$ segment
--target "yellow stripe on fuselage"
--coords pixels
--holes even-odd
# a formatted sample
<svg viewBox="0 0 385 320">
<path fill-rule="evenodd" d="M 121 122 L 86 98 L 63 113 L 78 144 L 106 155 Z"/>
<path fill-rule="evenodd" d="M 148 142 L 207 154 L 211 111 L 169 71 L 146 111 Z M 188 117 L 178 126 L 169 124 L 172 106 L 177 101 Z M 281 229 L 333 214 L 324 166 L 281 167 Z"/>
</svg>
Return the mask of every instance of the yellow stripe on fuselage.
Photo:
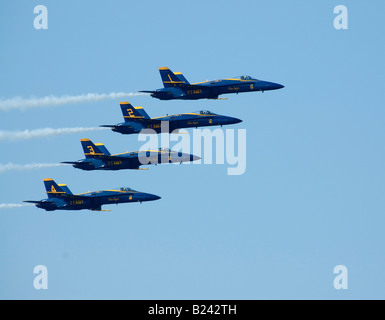
<svg viewBox="0 0 385 320">
<path fill-rule="evenodd" d="M 171 84 L 185 84 L 185 82 L 183 81 L 164 81 L 164 83 Z"/>
<path fill-rule="evenodd" d="M 115 156 L 124 155 L 131 153 L 136 153 L 134 152 L 124 152 L 126 153 L 115 154 L 111 155 L 111 157 Z"/>
<path fill-rule="evenodd" d="M 105 192 L 113 192 L 129 194 L 130 193 L 141 193 L 137 191 L 129 191 L 113 190 L 101 190 L 103 191 L 91 192 L 83 193 L 79 194 L 75 194 L 75 196 L 81 196 L 91 194 L 99 194 Z"/>
<path fill-rule="evenodd" d="M 142 119 L 145 117 L 143 116 L 124 116 L 124 118 L 126 118 L 131 119 L 129 118 L 134 119 Z"/>
<path fill-rule="evenodd" d="M 204 82 L 200 82 L 191 84 L 192 85 L 196 85 L 208 83 L 213 82 L 217 83 L 223 81 L 230 81 L 247 82 L 255 82 L 255 80 L 247 80 L 237 79 L 229 78 L 229 79 L 213 80 L 208 80 Z"/>
<path fill-rule="evenodd" d="M 186 113 L 182 114 L 174 115 L 164 116 L 152 118 L 152 120 L 157 119 L 169 117 L 171 118 L 172 117 L 179 117 L 184 115 L 188 115 L 203 116 L 214 116 L 212 115 L 199 114 L 195 113 Z"/>
</svg>

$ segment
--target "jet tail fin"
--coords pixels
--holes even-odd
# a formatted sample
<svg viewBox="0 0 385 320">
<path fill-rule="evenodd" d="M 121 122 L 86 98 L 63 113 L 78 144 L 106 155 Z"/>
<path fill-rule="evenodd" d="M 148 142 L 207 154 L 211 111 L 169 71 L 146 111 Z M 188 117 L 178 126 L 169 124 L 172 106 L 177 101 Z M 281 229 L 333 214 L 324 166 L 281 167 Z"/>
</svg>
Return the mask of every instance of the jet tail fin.
<svg viewBox="0 0 385 320">
<path fill-rule="evenodd" d="M 175 72 L 174 74 L 178 77 L 180 81 L 184 82 L 184 84 L 189 85 L 190 85 L 189 81 L 185 78 L 183 74 L 179 72 Z"/>
<path fill-rule="evenodd" d="M 94 158 L 100 156 L 107 156 L 111 155 L 109 151 L 107 149 L 103 144 L 95 144 L 89 139 L 81 139 L 81 143 L 83 147 L 84 153 L 87 159 L 90 158 Z"/>
<path fill-rule="evenodd" d="M 144 107 L 134 107 L 128 102 L 121 102 L 120 105 L 123 115 L 125 122 L 129 122 L 136 119 L 150 119 L 149 115 L 147 114 L 143 108 Z"/>
<path fill-rule="evenodd" d="M 165 88 L 176 86 L 181 86 L 187 84 L 186 81 L 186 80 L 182 74 L 182 78 L 180 78 L 180 73 L 177 74 L 179 75 L 174 74 L 170 69 L 166 67 L 161 67 L 163 68 L 159 68 L 159 71 Z"/>
<path fill-rule="evenodd" d="M 44 179 L 45 189 L 46 187 L 46 192 L 48 196 L 48 198 L 53 198 L 62 197 L 66 195 L 72 195 L 72 193 L 68 187 L 64 184 L 59 185 L 52 179 Z"/>
<path fill-rule="evenodd" d="M 105 156 L 110 156 L 111 154 L 108 150 L 104 145 L 105 144 L 99 143 L 95 143 L 95 145 L 99 151 L 101 151 L 102 154 L 103 152 Z"/>
</svg>

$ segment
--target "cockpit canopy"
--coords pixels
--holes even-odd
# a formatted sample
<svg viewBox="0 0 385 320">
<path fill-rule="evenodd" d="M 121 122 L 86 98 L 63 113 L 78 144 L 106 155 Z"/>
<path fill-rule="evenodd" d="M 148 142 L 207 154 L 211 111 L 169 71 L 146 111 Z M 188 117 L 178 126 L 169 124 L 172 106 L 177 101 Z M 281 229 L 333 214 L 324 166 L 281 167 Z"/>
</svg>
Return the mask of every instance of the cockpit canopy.
<svg viewBox="0 0 385 320">
<path fill-rule="evenodd" d="M 215 115 L 215 113 L 213 113 L 207 110 L 202 110 L 198 112 L 196 112 L 202 115 Z"/>
<path fill-rule="evenodd" d="M 159 151 L 164 152 L 170 152 L 172 151 L 168 148 L 159 148 Z"/>
<path fill-rule="evenodd" d="M 253 78 L 250 76 L 244 75 L 246 76 L 241 76 L 235 77 L 236 79 L 245 80 L 253 80 L 258 81 L 257 79 Z"/>
<path fill-rule="evenodd" d="M 133 191 L 134 191 L 134 190 L 128 187 L 124 187 L 120 188 L 120 191 L 126 192 Z"/>
</svg>

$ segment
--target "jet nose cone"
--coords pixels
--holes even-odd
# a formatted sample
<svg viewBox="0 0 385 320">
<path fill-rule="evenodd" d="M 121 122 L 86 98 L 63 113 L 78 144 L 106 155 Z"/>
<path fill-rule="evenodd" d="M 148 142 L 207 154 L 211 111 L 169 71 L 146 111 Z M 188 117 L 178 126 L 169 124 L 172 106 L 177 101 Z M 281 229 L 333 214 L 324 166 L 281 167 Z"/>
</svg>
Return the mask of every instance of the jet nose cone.
<svg viewBox="0 0 385 320">
<path fill-rule="evenodd" d="M 201 157 L 193 155 L 191 155 L 190 158 L 191 161 L 196 161 L 201 160 Z"/>
<path fill-rule="evenodd" d="M 276 83 L 269 82 L 268 84 L 267 82 L 267 85 L 268 89 L 272 90 L 276 90 L 284 88 L 284 86 L 280 84 Z"/>
<path fill-rule="evenodd" d="M 150 194 L 148 194 L 147 197 L 147 201 L 155 201 L 160 199 L 162 198 L 156 195 Z"/>
<path fill-rule="evenodd" d="M 243 120 L 236 118 L 231 118 L 230 122 L 233 124 L 236 124 L 244 122 L 243 121 Z"/>
<path fill-rule="evenodd" d="M 277 84 L 277 89 L 281 89 L 285 88 L 285 86 L 280 84 Z"/>
</svg>

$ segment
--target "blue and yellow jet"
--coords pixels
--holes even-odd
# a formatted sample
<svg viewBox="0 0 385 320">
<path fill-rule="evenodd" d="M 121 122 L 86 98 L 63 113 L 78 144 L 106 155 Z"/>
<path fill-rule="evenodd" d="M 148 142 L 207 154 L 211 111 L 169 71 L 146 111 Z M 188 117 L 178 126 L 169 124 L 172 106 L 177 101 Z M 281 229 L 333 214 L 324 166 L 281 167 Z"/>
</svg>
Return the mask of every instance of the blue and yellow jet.
<svg viewBox="0 0 385 320">
<path fill-rule="evenodd" d="M 164 87 L 155 91 L 141 91 L 139 92 L 150 93 L 152 97 L 162 100 L 171 100 L 175 99 L 182 100 L 213 99 L 219 99 L 218 97 L 223 94 L 237 93 L 261 91 L 262 92 L 284 88 L 284 86 L 280 84 L 255 79 L 249 76 L 242 76 L 233 78 L 216 80 L 190 84 L 182 73 L 173 73 L 168 67 L 159 68 Z"/>
<path fill-rule="evenodd" d="M 136 202 L 154 201 L 155 200 L 162 199 L 158 196 L 151 194 L 135 191 L 129 188 L 121 188 L 110 190 L 100 191 L 74 195 L 65 184 L 58 185 L 51 179 L 44 179 L 44 182 L 48 198 L 40 201 L 23 201 L 25 202 L 34 204 L 38 207 L 47 211 L 64 210 L 80 210 L 87 209 L 93 211 L 108 211 L 106 210 L 102 210 L 102 205 Z"/>
<path fill-rule="evenodd" d="M 147 114 L 142 107 L 134 107 L 128 102 L 121 102 L 120 105 L 125 122 L 114 125 L 102 125 L 99 127 L 105 127 L 110 128 L 115 132 L 123 134 L 133 134 L 140 133 L 142 130 L 151 129 L 158 133 L 166 132 L 171 133 L 183 128 L 193 128 L 211 126 L 219 126 L 235 124 L 242 122 L 242 120 L 236 118 L 219 115 L 208 111 L 200 111 L 196 113 L 188 113 L 151 118 Z"/>
<path fill-rule="evenodd" d="M 61 162 L 65 164 L 71 164 L 75 168 L 88 171 L 95 170 L 115 170 L 130 169 L 139 170 L 142 165 L 171 163 L 178 163 L 194 161 L 201 159 L 201 158 L 193 155 L 180 152 L 176 152 L 169 149 L 163 148 L 156 150 L 138 151 L 112 155 L 103 144 L 95 144 L 89 139 L 81 139 L 81 141 L 86 159 L 79 160 L 75 162 Z"/>
</svg>

